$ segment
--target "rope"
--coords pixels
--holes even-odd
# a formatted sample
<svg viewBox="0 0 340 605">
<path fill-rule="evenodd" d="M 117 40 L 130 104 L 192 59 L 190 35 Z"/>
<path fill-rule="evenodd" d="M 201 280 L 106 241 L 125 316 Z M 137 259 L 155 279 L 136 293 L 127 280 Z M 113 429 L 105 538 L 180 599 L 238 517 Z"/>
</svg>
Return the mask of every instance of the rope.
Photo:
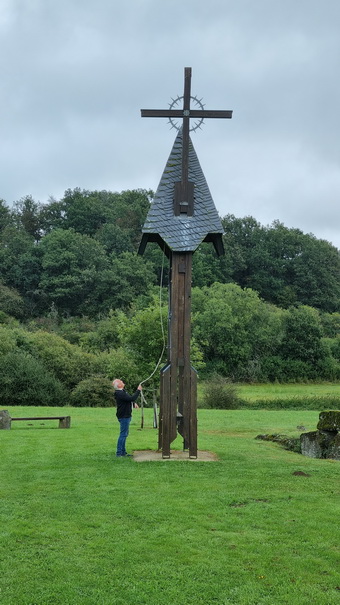
<svg viewBox="0 0 340 605">
<path fill-rule="evenodd" d="M 161 363 L 166 346 L 165 332 L 164 329 L 162 311 L 162 289 L 163 281 L 164 263 L 165 253 L 163 247 L 163 252 L 161 270 L 160 280 L 159 299 L 159 308 L 161 328 L 163 343 L 163 347 L 160 356 L 154 369 L 152 373 L 140 383 L 141 385 L 148 381 L 152 378 L 159 367 L 160 363 Z M 144 404 L 147 405 L 147 402 L 143 393 L 141 390 L 141 429 L 144 425 Z"/>
<path fill-rule="evenodd" d="M 160 282 L 159 303 L 159 307 L 161 327 L 163 343 L 163 346 L 161 354 L 155 367 L 152 373 L 145 379 L 140 383 L 141 385 L 150 380 L 157 370 L 162 360 L 166 345 L 165 335 L 163 322 L 162 311 L 162 285 L 163 281 L 164 261 L 164 255 L 165 257 L 164 250 L 163 251 L 162 263 L 161 270 Z"/>
</svg>

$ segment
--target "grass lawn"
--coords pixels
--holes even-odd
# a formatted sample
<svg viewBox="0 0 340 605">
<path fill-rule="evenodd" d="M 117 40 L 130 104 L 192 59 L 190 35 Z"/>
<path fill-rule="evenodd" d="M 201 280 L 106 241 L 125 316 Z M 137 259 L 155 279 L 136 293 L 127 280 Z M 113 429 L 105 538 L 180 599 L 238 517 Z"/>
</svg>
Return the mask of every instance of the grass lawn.
<svg viewBox="0 0 340 605">
<path fill-rule="evenodd" d="M 71 429 L 58 430 L 56 421 L 42 424 L 13 423 L 11 431 L 0 431 L 1 475 L 0 605 L 277 605 L 338 605 L 340 601 L 340 558 L 339 535 L 340 493 L 340 462 L 310 459 L 283 449 L 277 444 L 255 440 L 256 434 L 274 432 L 298 436 L 298 424 L 315 431 L 318 417 L 317 411 L 199 410 L 199 448 L 213 451 L 220 457 L 218 462 L 166 461 L 137 463 L 131 459 L 115 459 L 114 452 L 118 429 L 114 409 L 61 409 L 72 416 Z M 157 431 L 152 428 L 151 410 L 145 410 L 145 429 L 140 430 L 140 416 L 135 414 L 128 440 L 129 449 L 157 449 Z M 57 415 L 57 408 L 9 408 L 11 415 Z"/>
</svg>

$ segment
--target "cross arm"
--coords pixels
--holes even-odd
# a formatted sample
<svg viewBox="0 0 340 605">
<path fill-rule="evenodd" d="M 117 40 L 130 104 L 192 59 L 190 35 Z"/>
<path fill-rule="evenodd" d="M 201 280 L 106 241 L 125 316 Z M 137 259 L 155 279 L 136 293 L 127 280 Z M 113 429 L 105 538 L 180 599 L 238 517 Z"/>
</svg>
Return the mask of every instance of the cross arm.
<svg viewBox="0 0 340 605">
<path fill-rule="evenodd" d="M 141 117 L 159 117 L 163 118 L 165 117 L 182 118 L 185 116 L 192 118 L 232 118 L 232 110 L 185 110 L 181 109 L 177 110 L 164 109 L 166 110 L 154 109 L 141 109 Z"/>
<path fill-rule="evenodd" d="M 232 118 L 232 110 L 190 110 L 190 117 L 196 118 Z"/>
</svg>

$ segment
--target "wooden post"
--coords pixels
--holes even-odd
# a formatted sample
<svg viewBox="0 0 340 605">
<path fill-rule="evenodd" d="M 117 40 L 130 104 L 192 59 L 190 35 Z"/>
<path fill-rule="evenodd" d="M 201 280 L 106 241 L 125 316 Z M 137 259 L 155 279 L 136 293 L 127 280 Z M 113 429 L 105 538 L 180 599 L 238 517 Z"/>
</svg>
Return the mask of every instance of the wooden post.
<svg viewBox="0 0 340 605">
<path fill-rule="evenodd" d="M 154 389 L 153 394 L 153 428 L 158 428 L 157 408 L 157 403 L 156 392 Z"/>
<path fill-rule="evenodd" d="M 191 306 L 192 253 L 174 252 L 171 255 L 171 271 L 169 312 L 168 362 L 161 372 L 161 392 L 159 442 L 159 447 L 162 451 L 163 457 L 170 457 L 170 445 L 177 435 L 177 428 L 183 439 L 184 449 L 189 449 L 190 457 L 197 457 L 196 382 L 196 374 L 191 366 L 190 355 L 191 323 L 190 325 Z"/>
</svg>

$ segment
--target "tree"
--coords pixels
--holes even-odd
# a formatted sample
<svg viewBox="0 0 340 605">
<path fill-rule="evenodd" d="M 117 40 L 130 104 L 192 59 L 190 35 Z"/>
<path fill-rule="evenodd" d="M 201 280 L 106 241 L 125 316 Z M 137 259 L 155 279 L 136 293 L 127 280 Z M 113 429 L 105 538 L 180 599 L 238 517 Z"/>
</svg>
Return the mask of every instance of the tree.
<svg viewBox="0 0 340 605">
<path fill-rule="evenodd" d="M 122 230 L 119 226 L 113 223 L 106 223 L 96 232 L 95 239 L 100 242 L 103 247 L 108 255 L 113 253 L 118 255 L 124 252 L 133 252 L 134 248 L 132 238 L 128 236 L 127 232 Z"/>
<path fill-rule="evenodd" d="M 94 236 L 98 229 L 108 221 L 110 215 L 105 200 L 107 192 L 90 191 L 82 190 L 77 188 L 73 190 L 68 189 L 65 193 L 61 203 L 64 215 L 64 220 L 63 227 L 67 229 L 72 229 L 78 233 L 90 236 Z"/>
<path fill-rule="evenodd" d="M 0 310 L 5 313 L 11 316 L 19 319 L 23 317 L 24 313 L 24 302 L 22 298 L 19 294 L 15 289 L 9 288 L 0 282 Z"/>
<path fill-rule="evenodd" d="M 232 269 L 231 278 L 242 287 L 249 287 L 257 291 L 264 300 L 285 308 L 298 304 L 306 304 L 328 312 L 340 311 L 340 258 L 339 251 L 326 241 L 316 239 L 312 234 L 304 234 L 300 229 L 289 229 L 277 220 L 271 226 L 263 227 L 252 217 L 238 219 L 228 214 L 222 221 L 225 232 L 225 247 L 230 255 Z"/>
<path fill-rule="evenodd" d="M 119 326 L 120 339 L 124 346 L 140 369 L 143 379 L 147 378 L 153 371 L 162 353 L 163 353 L 161 362 L 165 363 L 167 355 L 166 345 L 167 339 L 167 317 L 168 313 L 167 309 L 164 305 L 160 306 L 160 301 L 155 297 L 150 305 L 146 308 L 138 311 L 130 317 L 122 316 Z M 154 380 L 159 381 L 159 372 L 156 372 Z"/>
<path fill-rule="evenodd" d="M 11 220 L 11 214 L 9 209 L 5 201 L 1 199 L 0 200 L 0 232 L 7 226 L 10 224 Z"/>
<path fill-rule="evenodd" d="M 264 228 L 253 217 L 249 216 L 240 219 L 230 214 L 222 219 L 222 223 L 224 231 L 224 246 L 230 256 L 230 261 L 232 269 L 232 279 L 243 288 L 252 287 L 253 276 L 259 264 L 264 264 L 260 260 L 262 246 L 263 234 Z"/>
<path fill-rule="evenodd" d="M 85 332 L 81 335 L 78 334 L 79 339 L 79 343 L 83 349 L 89 352 L 105 352 L 109 353 L 113 349 L 118 349 L 121 345 L 119 331 L 119 319 L 121 312 L 110 311 L 108 316 L 98 322 L 94 325 L 92 330 Z"/>
<path fill-rule="evenodd" d="M 192 280 L 193 286 L 203 287 L 204 286 L 209 286 L 215 282 L 225 283 L 232 280 L 232 275 L 231 260 L 227 249 L 225 255 L 218 257 L 212 245 L 207 243 L 202 243 L 193 256 L 193 271 Z"/>
<path fill-rule="evenodd" d="M 304 242 L 301 254 L 295 258 L 294 267 L 294 286 L 298 300 L 303 304 L 320 309 L 329 313 L 340 312 L 340 253 L 336 248 L 324 240 L 319 240 L 310 234 L 303 237 Z"/>
<path fill-rule="evenodd" d="M 16 342 L 16 335 L 11 327 L 7 326 L 0 325 L 0 358 L 5 355 L 16 350 L 17 343 Z"/>
<path fill-rule="evenodd" d="M 40 277 L 41 267 L 38 248 L 34 241 L 33 236 L 29 235 L 25 230 L 15 228 L 12 224 L 3 229 L 0 235 L 0 278 L 5 285 L 11 288 L 17 289 L 21 296 L 26 300 L 37 287 Z"/>
<path fill-rule="evenodd" d="M 132 235 L 132 240 L 134 243 L 136 249 L 139 244 L 141 235 L 141 229 L 145 221 L 146 215 L 150 206 L 150 202 L 154 195 L 151 190 L 137 189 L 135 190 L 127 190 L 117 194 L 113 208 L 113 218 L 117 225 L 124 231 L 128 230 Z"/>
<path fill-rule="evenodd" d="M 93 286 L 79 306 L 79 311 L 84 314 L 91 316 L 107 314 L 112 310 L 128 308 L 139 295 L 147 293 L 155 281 L 155 276 L 152 265 L 144 261 L 142 257 L 138 256 L 134 253 L 127 252 L 117 256 L 112 254 L 110 258 L 108 267 L 102 270 L 97 272 L 95 282 Z"/>
<path fill-rule="evenodd" d="M 237 380 L 255 380 L 259 378 L 261 373 L 261 358 L 275 351 L 282 336 L 282 312 L 278 309 L 261 301 L 257 293 L 249 289 L 243 290 L 236 284 L 223 284 L 215 283 L 209 288 L 193 289 L 193 334 L 203 351 L 208 372 L 215 372 Z"/>
<path fill-rule="evenodd" d="M 340 336 L 340 315 L 339 311 L 334 313 L 323 313 L 319 316 L 322 324 L 324 336 L 332 338 Z"/>
<path fill-rule="evenodd" d="M 307 306 L 301 306 L 297 308 L 291 308 L 285 316 L 283 325 L 284 333 L 279 351 L 280 355 L 285 362 L 285 371 L 286 379 L 318 378 L 321 373 L 321 367 L 327 356 L 327 349 L 324 345 L 322 338 L 323 333 L 319 313 L 317 310 Z"/>
<path fill-rule="evenodd" d="M 119 193 L 107 191 L 89 191 L 76 188 L 66 190 L 62 199 L 58 201 L 52 199 L 41 211 L 41 221 L 45 233 L 50 233 L 54 228 L 73 229 L 79 233 L 93 237 L 107 224 L 116 225 L 135 249 L 140 239 L 140 231 L 150 204 L 152 192 L 140 189 L 136 190 L 129 190 Z"/>
<path fill-rule="evenodd" d="M 303 247 L 303 233 L 298 229 L 289 229 L 278 221 L 274 221 L 271 226 L 263 229 L 261 247 L 263 249 L 262 262 L 260 262 L 258 268 L 255 267 L 252 283 L 252 287 L 257 290 L 264 299 L 281 307 L 286 308 L 298 302 L 298 298 L 294 282 L 294 265 L 295 259 L 300 257 Z"/>
<path fill-rule="evenodd" d="M 64 228 L 65 224 L 65 207 L 63 201 L 59 201 L 51 196 L 47 204 L 44 204 L 41 208 L 40 215 L 41 227 L 44 235 L 45 235 L 58 228 Z"/>
<path fill-rule="evenodd" d="M 46 297 L 50 306 L 53 302 L 61 313 L 78 315 L 80 307 L 96 288 L 98 273 L 108 268 L 108 260 L 102 247 L 98 242 L 88 236 L 77 233 L 72 229 L 67 230 L 57 229 L 44 237 L 39 246 L 41 255 L 42 271 L 39 288 Z"/>
<path fill-rule="evenodd" d="M 154 272 L 156 277 L 156 284 L 159 286 L 168 287 L 169 283 L 169 275 L 170 269 L 169 264 L 169 260 L 166 256 L 165 252 L 156 244 L 148 244 L 144 253 L 143 256 L 145 262 L 151 263 Z"/>
<path fill-rule="evenodd" d="M 29 235 L 33 237 L 35 241 L 40 241 L 42 234 L 40 213 L 42 207 L 40 203 L 35 202 L 31 195 L 27 195 L 14 204 L 13 216 L 19 228 L 23 228 Z"/>
</svg>

